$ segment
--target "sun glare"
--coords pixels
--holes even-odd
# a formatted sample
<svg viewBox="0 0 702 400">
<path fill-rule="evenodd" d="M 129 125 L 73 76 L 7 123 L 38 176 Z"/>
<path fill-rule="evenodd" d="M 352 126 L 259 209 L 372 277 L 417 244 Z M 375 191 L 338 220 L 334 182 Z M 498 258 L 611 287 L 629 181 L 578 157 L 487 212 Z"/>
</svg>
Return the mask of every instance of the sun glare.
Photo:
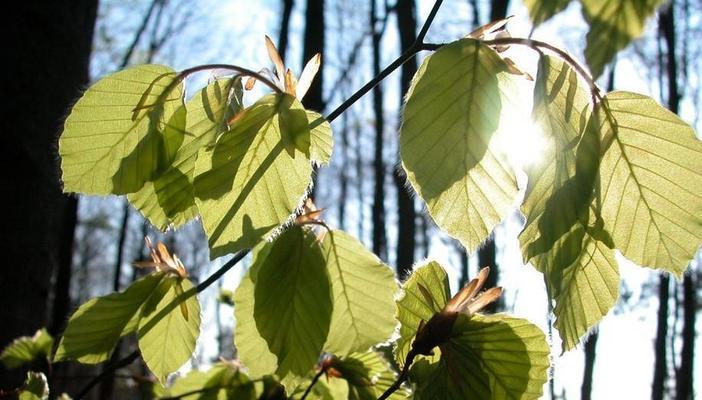
<svg viewBox="0 0 702 400">
<path fill-rule="evenodd" d="M 539 161 L 543 155 L 547 145 L 547 141 L 542 129 L 539 124 L 534 121 L 529 110 L 531 109 L 531 93 L 523 95 L 521 99 L 516 99 L 516 104 L 507 104 L 503 105 L 502 116 L 498 133 L 496 139 L 498 147 L 506 156 L 509 163 L 515 168 L 522 169 Z"/>
</svg>

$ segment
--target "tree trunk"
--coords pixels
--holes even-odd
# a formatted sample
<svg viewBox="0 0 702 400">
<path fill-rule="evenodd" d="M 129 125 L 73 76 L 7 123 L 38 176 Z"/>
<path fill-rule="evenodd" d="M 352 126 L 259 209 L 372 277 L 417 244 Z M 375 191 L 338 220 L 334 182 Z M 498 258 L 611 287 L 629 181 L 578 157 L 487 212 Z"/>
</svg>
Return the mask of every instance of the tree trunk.
<svg viewBox="0 0 702 400">
<path fill-rule="evenodd" d="M 500 20 L 506 18 L 509 5 L 509 0 L 492 0 L 491 7 L 490 21 L 495 21 Z"/>
<path fill-rule="evenodd" d="M 384 205 L 385 197 L 385 164 L 383 158 L 384 130 L 383 95 L 382 82 L 373 88 L 373 105 L 375 124 L 374 159 L 374 194 L 372 208 L 372 244 L 373 252 L 384 261 L 387 261 L 385 219 L 385 209 Z M 380 45 L 382 34 L 377 28 L 378 22 L 376 0 L 370 0 L 370 23 L 372 38 L 372 47 L 373 57 L 372 64 L 373 76 L 379 76 L 381 67 Z"/>
<path fill-rule="evenodd" d="M 590 400 L 592 397 L 593 377 L 596 354 L 596 347 L 599 335 L 598 332 L 593 332 L 586 340 L 584 349 L 585 353 L 585 363 L 583 380 L 581 388 L 581 400 Z"/>
<path fill-rule="evenodd" d="M 324 36 L 325 31 L 324 8 L 324 0 L 307 0 L 306 21 L 304 35 L 304 45 L 302 65 L 303 67 L 315 54 L 319 53 L 324 54 L 325 43 Z M 325 107 L 323 96 L 323 77 L 324 57 L 319 71 L 308 91 L 303 102 L 305 108 L 313 110 L 322 113 Z"/>
<path fill-rule="evenodd" d="M 307 0 L 305 23 L 303 57 L 301 65 L 303 69 L 306 64 L 314 55 L 318 53 L 322 54 L 322 62 L 316 76 L 303 100 L 303 104 L 306 109 L 312 110 L 323 113 L 325 106 L 323 98 L 323 74 L 325 61 L 324 57 L 325 37 L 324 0 Z M 310 194 L 310 198 L 314 199 L 316 194 L 318 181 L 316 174 L 314 175 L 312 188 Z"/>
<path fill-rule="evenodd" d="M 52 276 L 68 252 L 71 216 L 70 211 L 76 206 L 61 192 L 56 152 L 57 139 L 68 108 L 80 94 L 81 88 L 88 82 L 89 60 L 97 7 L 96 0 L 76 0 L 67 2 L 20 2 L 5 8 L 3 15 L 7 41 L 5 65 L 10 69 L 3 74 L 3 94 L 9 100 L 4 113 L 2 143 L 4 172 L 2 186 L 10 191 L 4 210 L 2 252 L 6 268 L 0 269 L 0 318 L 4 327 L 0 330 L 0 349 L 19 335 L 30 335 L 48 322 L 46 312 Z M 0 367 L 0 389 L 21 383 L 22 371 L 7 372 Z"/>
<path fill-rule="evenodd" d="M 652 392 L 652 399 L 656 400 L 663 399 L 665 392 L 665 386 L 667 378 L 667 355 L 666 342 L 668 332 L 669 298 L 669 275 L 662 275 L 660 279 L 658 320 L 657 335 L 655 341 L 655 352 L 654 377 Z M 670 111 L 677 114 L 679 109 L 679 92 L 677 82 L 677 67 L 674 20 L 674 1 L 662 7 L 659 14 L 659 34 L 666 45 L 666 60 L 665 71 L 667 79 L 667 101 Z"/>
<path fill-rule="evenodd" d="M 655 341 L 655 348 L 654 375 L 652 390 L 652 400 L 662 400 L 664 397 L 665 387 L 665 383 L 667 376 L 667 355 L 666 342 L 668 327 L 667 323 L 668 315 L 669 281 L 669 276 L 666 274 L 660 276 L 659 285 L 659 306 L 657 320 L 657 329 Z"/>
<path fill-rule="evenodd" d="M 689 272 L 684 278 L 683 285 L 683 314 L 682 343 L 680 359 L 680 364 L 677 370 L 676 383 L 676 390 L 677 400 L 688 400 L 693 399 L 694 367 L 695 332 L 697 301 L 696 294 L 695 270 Z"/>
<path fill-rule="evenodd" d="M 402 279 L 410 274 L 414 260 L 415 247 L 416 215 L 414 200 L 409 187 L 406 183 L 406 178 L 398 167 L 394 172 L 394 182 L 397 191 L 398 213 L 398 233 L 396 265 L 398 276 Z M 398 0 L 396 5 L 400 40 L 400 50 L 403 51 L 411 46 L 416 38 L 416 6 L 414 0 Z M 418 69 L 417 57 L 413 56 L 401 68 L 401 84 L 400 89 L 401 103 L 411 83 L 412 78 Z"/>
<path fill-rule="evenodd" d="M 282 60 L 285 61 L 289 32 L 289 24 L 292 11 L 294 4 L 294 0 L 282 0 L 282 13 L 281 22 L 278 41 L 278 51 Z"/>
</svg>

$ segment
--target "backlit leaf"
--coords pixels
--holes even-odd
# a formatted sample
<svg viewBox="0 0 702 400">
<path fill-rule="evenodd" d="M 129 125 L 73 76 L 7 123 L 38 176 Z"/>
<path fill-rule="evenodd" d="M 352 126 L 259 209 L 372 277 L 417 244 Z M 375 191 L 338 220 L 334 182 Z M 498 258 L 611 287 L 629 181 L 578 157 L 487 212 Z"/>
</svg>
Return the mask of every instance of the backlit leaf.
<svg viewBox="0 0 702 400">
<path fill-rule="evenodd" d="M 191 371 L 185 376 L 176 380 L 172 387 L 168 390 L 168 394 L 167 398 L 174 397 L 178 397 L 184 400 L 216 400 L 223 399 L 252 400 L 256 399 L 253 382 L 250 381 L 246 375 L 237 368 L 230 364 L 226 363 L 219 363 L 212 366 L 208 371 Z"/>
<path fill-rule="evenodd" d="M 612 118 L 601 118 L 603 142 L 607 147 L 602 159 L 600 171 L 601 181 L 602 216 L 605 229 L 611 233 L 616 246 L 628 258 L 640 265 L 666 270 L 680 277 L 702 242 L 702 143 L 695 136 L 693 129 L 672 113 L 662 107 L 649 97 L 629 92 L 613 92 L 606 95 L 604 106 Z"/>
<path fill-rule="evenodd" d="M 42 373 L 29 371 L 22 388 L 20 390 L 18 396 L 18 400 L 47 400 L 49 397 L 49 385 L 46 376 Z"/>
<path fill-rule="evenodd" d="M 505 63 L 492 49 L 473 39 L 463 39 L 444 46 L 425 59 L 413 80 L 407 96 L 400 133 L 400 151 L 403 167 L 411 184 L 426 203 L 430 214 L 439 227 L 458 240 L 470 251 L 477 247 L 512 208 L 517 192 L 516 182 L 510 169 L 503 158 L 495 149 L 492 139 L 500 120 L 502 98 L 500 80 L 508 81 Z"/>
<path fill-rule="evenodd" d="M 354 237 L 342 231 L 336 230 L 324 234 L 323 248 L 327 270 L 329 274 L 334 301 L 330 330 L 324 349 L 339 356 L 344 356 L 354 352 L 367 350 L 372 346 L 389 339 L 396 326 L 395 314 L 394 295 L 398 288 L 393 271 Z"/>
<path fill-rule="evenodd" d="M 150 274 L 138 280 L 121 293 L 115 293 L 92 299 L 80 306 L 69 319 L 68 324 L 59 343 L 54 361 L 75 360 L 83 363 L 94 364 L 104 361 L 109 358 L 119 338 L 134 332 L 140 313 L 142 305 L 151 295 L 163 278 L 163 274 Z"/>
<path fill-rule="evenodd" d="M 573 348 L 582 336 L 609 311 L 618 298 L 619 276 L 611 241 L 598 222 L 598 207 L 592 207 L 598 165 L 601 153 L 599 127 L 595 119 L 588 124 L 591 113 L 588 89 L 565 62 L 549 56 L 542 56 L 539 62 L 539 71 L 535 84 L 534 107 L 534 119 L 542 128 L 548 144 L 541 159 L 526 168 L 529 180 L 522 210 L 527 218 L 525 227 L 520 237 L 525 262 L 531 262 L 543 274 L 550 299 L 555 300 L 556 327 L 561 335 L 564 351 Z"/>
<path fill-rule="evenodd" d="M 155 226 L 163 231 L 170 226 L 177 227 L 196 217 L 198 213 L 195 203 L 193 185 L 194 171 L 199 149 L 206 145 L 214 143 L 217 135 L 226 130 L 226 121 L 236 110 L 237 101 L 230 102 L 229 98 L 237 85 L 241 85 L 240 79 L 224 79 L 215 81 L 196 93 L 184 107 L 187 111 L 186 131 L 183 142 L 171 165 L 154 180 L 146 183 L 139 192 L 128 195 L 129 201 Z"/>
<path fill-rule="evenodd" d="M 0 361 L 6 368 L 11 369 L 17 368 L 25 363 L 29 363 L 41 357 L 46 358 L 50 355 L 53 346 L 54 340 L 44 327 L 36 332 L 33 336 L 26 336 L 20 337 L 14 340 L 7 346 L 3 349 L 0 355 Z"/>
<path fill-rule="evenodd" d="M 581 0 L 583 14 L 590 26 L 586 39 L 585 58 L 594 78 L 598 78 L 617 53 L 642 34 L 645 26 L 646 20 L 663 0 L 620 0 L 614 1 L 592 0 Z"/>
<path fill-rule="evenodd" d="M 436 400 L 445 399 L 455 400 L 468 399 L 539 399 L 542 395 L 542 388 L 548 378 L 547 374 L 549 366 L 549 348 L 542 330 L 525 320 L 501 315 L 483 316 L 478 314 L 469 318 L 460 314 L 454 326 L 452 336 L 448 343 L 442 346 L 441 359 L 431 365 L 425 358 L 412 368 L 412 375 L 418 382 L 415 398 Z"/>
<path fill-rule="evenodd" d="M 183 84 L 175 81 L 177 75 L 170 68 L 158 65 L 140 65 L 116 73 L 102 79 L 89 88 L 73 108 L 65 123 L 63 132 L 59 141 L 59 152 L 61 159 L 62 178 L 65 191 L 99 195 L 132 193 L 137 191 L 148 181 L 169 166 L 182 142 L 185 117 L 182 106 Z"/>
<path fill-rule="evenodd" d="M 246 323 L 247 316 L 240 311 L 236 311 L 237 327 L 235 338 L 237 347 L 241 352 L 242 361 L 250 370 L 251 375 L 275 373 L 282 378 L 290 374 L 303 377 L 313 368 L 322 350 L 328 334 L 332 311 L 332 293 L 322 248 L 313 232 L 306 228 L 294 226 L 285 231 L 272 242 L 264 244 L 266 248 L 258 251 L 249 273 L 250 278 L 254 285 L 254 298 L 242 298 L 237 289 L 235 311 L 242 305 L 237 301 L 242 300 L 245 304 L 253 301 L 253 318 L 256 324 Z M 264 343 L 254 337 L 253 328 L 265 342 L 264 351 L 256 353 L 246 345 L 260 346 Z M 250 330 L 243 337 L 241 342 L 238 334 L 244 329 Z M 268 354 L 274 354 L 277 363 L 270 363 Z M 262 368 L 276 366 L 274 371 L 267 371 Z M 258 358 L 263 356 L 267 362 L 264 366 Z M 240 327 L 239 322 L 246 324 Z"/>
<path fill-rule="evenodd" d="M 536 26 L 548 20 L 556 14 L 565 9 L 569 4 L 571 0 L 525 0 L 524 3 L 528 10 L 532 23 Z"/>
<path fill-rule="evenodd" d="M 200 307 L 196 294 L 195 289 L 189 280 L 176 277 L 167 277 L 160 282 L 143 308 L 137 331 L 139 348 L 145 363 L 162 384 L 166 383 L 167 376 L 178 369 L 189 360 L 193 354 L 200 329 Z M 187 313 L 182 312 L 180 305 L 183 301 L 187 309 Z"/>
<path fill-rule="evenodd" d="M 301 104 L 291 96 L 270 94 L 243 111 L 228 131 L 220 136 L 215 145 L 201 151 L 196 162 L 194 183 L 196 200 L 209 241 L 212 258 L 252 247 L 287 220 L 299 204 L 310 182 L 312 167 L 310 161 L 310 134 L 307 115 Z"/>
</svg>

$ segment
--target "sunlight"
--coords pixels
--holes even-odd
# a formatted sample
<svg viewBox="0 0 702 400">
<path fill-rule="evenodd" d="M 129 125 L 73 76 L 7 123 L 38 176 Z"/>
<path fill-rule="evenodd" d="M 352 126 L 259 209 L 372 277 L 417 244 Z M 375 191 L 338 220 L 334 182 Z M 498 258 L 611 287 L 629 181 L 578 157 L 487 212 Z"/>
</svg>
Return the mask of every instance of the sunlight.
<svg viewBox="0 0 702 400">
<path fill-rule="evenodd" d="M 519 91 L 523 94 L 517 101 L 503 104 L 501 123 L 495 139 L 497 147 L 505 154 L 510 164 L 520 170 L 539 161 L 547 147 L 547 141 L 542 129 L 533 119 L 531 115 L 531 92 Z"/>
</svg>

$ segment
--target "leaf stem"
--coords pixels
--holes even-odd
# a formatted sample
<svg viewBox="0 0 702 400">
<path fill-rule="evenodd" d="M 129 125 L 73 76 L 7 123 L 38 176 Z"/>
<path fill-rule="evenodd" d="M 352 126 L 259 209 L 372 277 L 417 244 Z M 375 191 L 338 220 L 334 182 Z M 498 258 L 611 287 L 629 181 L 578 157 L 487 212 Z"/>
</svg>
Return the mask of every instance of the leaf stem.
<svg viewBox="0 0 702 400">
<path fill-rule="evenodd" d="M 324 373 L 326 372 L 326 367 L 322 367 L 319 372 L 317 372 L 308 386 L 300 399 L 301 400 L 305 400 L 311 391 L 313 387 Z"/>
<path fill-rule="evenodd" d="M 401 384 L 407 379 L 409 370 L 416 356 L 415 352 L 412 350 L 410 350 L 406 357 L 404 365 L 401 372 L 395 381 L 377 400 L 384 400 L 393 394 L 396 390 L 400 388 Z"/>
<path fill-rule="evenodd" d="M 431 50 L 423 41 L 428 31 L 438 12 L 443 0 L 436 0 L 418 35 L 412 45 L 376 76 L 369 81 L 354 93 L 346 100 L 332 111 L 326 118 L 330 122 L 337 118 L 347 109 L 387 77 L 391 73 L 412 58 L 414 55 L 423 50 Z"/>
</svg>

